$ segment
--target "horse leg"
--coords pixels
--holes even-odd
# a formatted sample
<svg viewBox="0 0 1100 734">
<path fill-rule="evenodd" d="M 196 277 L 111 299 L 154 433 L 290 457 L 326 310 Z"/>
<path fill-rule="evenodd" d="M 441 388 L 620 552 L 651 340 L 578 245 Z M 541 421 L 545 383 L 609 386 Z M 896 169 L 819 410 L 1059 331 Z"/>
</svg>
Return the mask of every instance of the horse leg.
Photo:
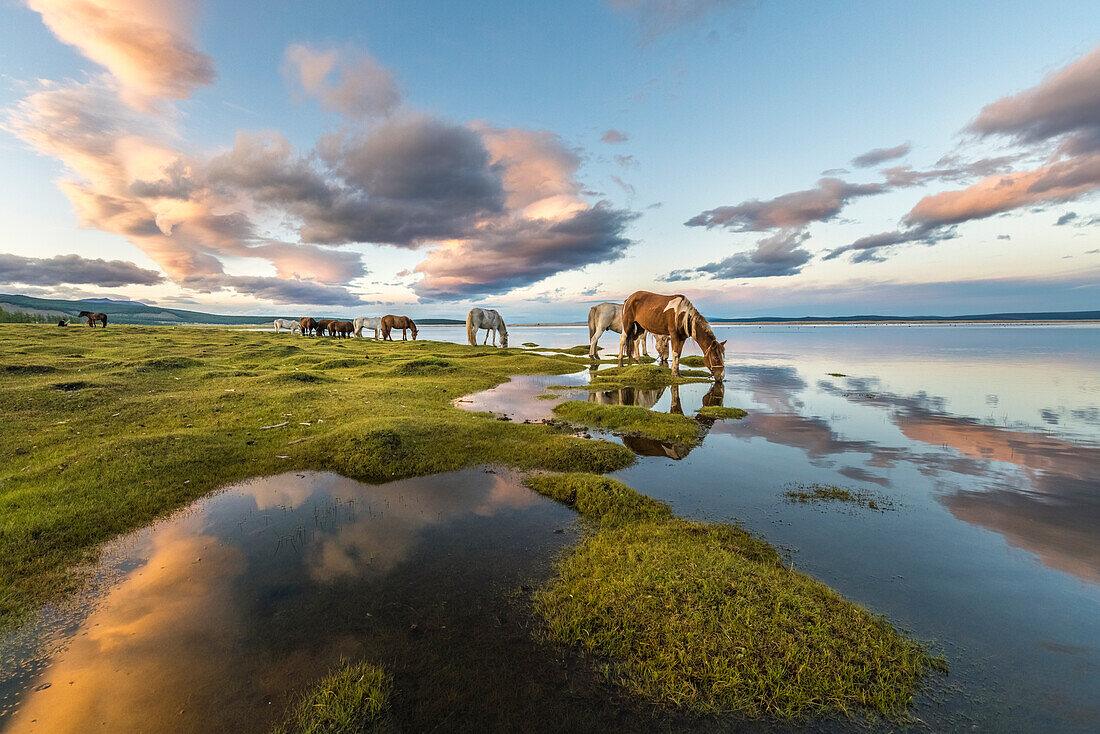
<svg viewBox="0 0 1100 734">
<path fill-rule="evenodd" d="M 647 344 L 647 332 L 643 332 L 641 336 L 638 339 L 638 343 L 640 347 L 641 354 L 648 357 Z"/>
<path fill-rule="evenodd" d="M 407 341 L 407 339 L 406 328 L 402 328 L 402 339 L 403 341 Z"/>
<path fill-rule="evenodd" d="M 590 348 L 589 355 L 590 359 L 597 359 L 598 354 L 597 349 L 597 344 L 600 337 L 604 331 L 603 327 L 598 326 L 591 330 L 590 337 Z"/>
<path fill-rule="evenodd" d="M 630 343 L 629 331 L 625 326 L 620 336 L 618 359 L 617 366 L 621 367 L 623 366 L 624 352 L 629 353 L 630 347 L 629 341 Z"/>
<path fill-rule="evenodd" d="M 679 362 L 685 340 L 681 338 L 674 329 L 670 337 L 671 365 L 671 372 L 674 377 L 679 377 Z"/>
</svg>

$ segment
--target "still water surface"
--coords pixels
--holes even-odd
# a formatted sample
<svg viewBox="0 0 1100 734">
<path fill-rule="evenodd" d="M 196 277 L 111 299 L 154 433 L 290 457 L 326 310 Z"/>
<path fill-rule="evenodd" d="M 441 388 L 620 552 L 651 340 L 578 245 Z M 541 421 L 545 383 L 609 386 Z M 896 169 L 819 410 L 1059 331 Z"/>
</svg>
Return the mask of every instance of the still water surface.
<svg viewBox="0 0 1100 734">
<path fill-rule="evenodd" d="M 461 402 L 462 407 L 508 413 L 517 420 L 546 417 L 554 402 L 535 399 L 551 385 L 577 385 L 561 397 L 631 403 L 693 415 L 703 403 L 748 409 L 745 420 L 715 422 L 700 446 L 689 448 L 618 437 L 641 456 L 617 477 L 690 517 L 736 520 L 788 551 L 794 564 L 923 639 L 931 640 L 948 657 L 952 674 L 919 697 L 916 710 L 925 731 L 1097 731 L 1100 718 L 1100 329 L 1091 327 L 845 327 L 718 327 L 727 344 L 727 381 L 668 390 L 588 393 L 586 369 L 569 376 L 519 378 Z M 344 659 L 371 659 L 396 675 L 395 712 L 400 729 L 594 731 L 740 729 L 738 722 L 678 722 L 644 711 L 604 687 L 586 666 L 533 642 L 521 591 L 547 578 L 554 555 L 577 538 L 574 514 L 528 491 L 509 472 L 474 469 L 372 487 L 329 474 L 302 472 L 244 482 L 110 545 L 92 586 L 71 606 L 46 609 L 36 623 L 0 641 L 0 731 L 9 732 L 268 730 L 294 693 Z M 789 503 L 783 492 L 806 483 L 832 484 L 873 494 L 884 509 Z M 563 347 L 587 342 L 583 327 L 512 328 L 511 343 Z M 463 328 L 424 328 L 425 338 L 465 341 Z M 848 728 L 829 721 L 809 728 Z"/>
</svg>

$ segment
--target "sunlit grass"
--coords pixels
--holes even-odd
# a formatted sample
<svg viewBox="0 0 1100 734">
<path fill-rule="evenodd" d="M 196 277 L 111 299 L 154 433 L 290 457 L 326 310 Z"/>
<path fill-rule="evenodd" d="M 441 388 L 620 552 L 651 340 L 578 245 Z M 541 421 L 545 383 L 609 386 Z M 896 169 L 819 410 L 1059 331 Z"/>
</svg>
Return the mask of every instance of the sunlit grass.
<svg viewBox="0 0 1100 734">
<path fill-rule="evenodd" d="M 566 401 L 552 408 L 555 416 L 567 422 L 682 444 L 695 443 L 700 433 L 700 424 L 685 416 L 654 411 L 638 406 L 606 405 L 581 401 Z"/>
<path fill-rule="evenodd" d="M 386 731 L 386 713 L 392 689 L 392 678 L 381 668 L 367 663 L 346 664 L 316 684 L 299 698 L 290 711 L 286 721 L 274 728 L 273 734 L 365 734 Z"/>
</svg>

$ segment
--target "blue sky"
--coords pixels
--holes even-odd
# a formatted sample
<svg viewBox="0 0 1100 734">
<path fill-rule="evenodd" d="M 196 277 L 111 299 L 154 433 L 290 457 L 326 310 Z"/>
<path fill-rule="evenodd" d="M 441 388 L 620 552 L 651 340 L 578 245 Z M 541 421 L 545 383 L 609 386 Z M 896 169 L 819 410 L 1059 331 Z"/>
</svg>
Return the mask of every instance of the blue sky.
<svg viewBox="0 0 1100 734">
<path fill-rule="evenodd" d="M 359 2 L 175 3 L 134 0 L 37 0 L 6 3 L 0 31 L 0 107 L 6 109 L 0 159 L 0 291 L 62 296 L 107 295 L 228 312 L 260 312 L 291 307 L 347 314 L 399 310 L 415 315 L 463 313 L 472 303 L 497 307 L 518 318 L 579 320 L 591 302 L 622 299 L 636 289 L 687 293 L 707 314 L 760 315 L 1076 310 L 1100 307 L 1100 214 L 1092 171 L 1094 149 L 1065 154 L 1066 140 L 1088 140 L 1100 127 L 1100 113 L 1086 87 L 1100 87 L 1094 68 L 1100 11 L 1096 3 L 805 3 L 632 0 L 548 3 Z M 996 177 L 1023 177 L 1069 161 L 1076 181 L 1047 195 L 1022 195 L 979 215 L 914 212 L 922 197 L 968 190 Z M 304 202 L 300 188 L 272 195 L 255 176 L 279 174 L 242 155 L 241 133 L 274 131 L 250 149 L 274 156 L 273 133 L 286 139 L 277 163 L 326 193 Z M 749 201 L 790 209 L 784 195 L 799 192 L 816 207 L 823 170 L 847 186 L 876 186 L 814 214 L 772 220 Z M 330 100 L 341 69 L 373 90 L 391 83 L 398 99 L 351 111 Z M 176 198 L 133 198 L 134 183 L 158 180 L 175 163 L 188 188 Z M 120 197 L 157 224 L 122 223 L 87 204 L 90 195 Z M 148 39 L 150 28 L 168 34 L 166 47 L 136 62 L 125 33 Z M 850 160 L 871 149 L 902 146 L 909 152 L 875 166 L 854 169 Z M 882 185 L 887 167 L 930 173 L 923 185 Z M 824 255 L 880 233 L 899 233 L 896 244 Z M 398 178 L 425 164 L 432 172 L 394 193 L 377 176 Z M 179 49 L 208 60 L 213 80 L 173 61 Z M 987 105 L 1008 98 L 1009 113 L 968 131 Z M 439 146 L 474 156 L 436 174 Z M 333 68 L 312 90 L 300 82 L 305 63 Z M 106 173 L 88 157 L 108 148 L 122 172 Z M 102 17 L 114 36 L 82 20 L 89 5 Z M 684 226 L 688 219 L 730 207 L 707 226 Z M 338 152 L 321 155 L 323 136 L 343 133 Z M 411 238 L 376 224 L 400 215 Z M 1062 71 L 1069 81 L 1045 94 L 1044 77 Z M 164 60 L 155 89 L 141 73 Z M 295 44 L 309 50 L 297 66 L 287 56 Z M 424 193 L 438 181 L 455 181 L 453 190 Z M 603 142 L 608 129 L 624 134 L 622 143 Z M 974 164 L 988 157 L 1006 159 L 987 169 Z M 123 39 L 117 48 L 103 47 L 104 36 Z M 336 217 L 333 195 L 349 207 Z M 463 189 L 476 173 L 478 192 Z"/>
</svg>

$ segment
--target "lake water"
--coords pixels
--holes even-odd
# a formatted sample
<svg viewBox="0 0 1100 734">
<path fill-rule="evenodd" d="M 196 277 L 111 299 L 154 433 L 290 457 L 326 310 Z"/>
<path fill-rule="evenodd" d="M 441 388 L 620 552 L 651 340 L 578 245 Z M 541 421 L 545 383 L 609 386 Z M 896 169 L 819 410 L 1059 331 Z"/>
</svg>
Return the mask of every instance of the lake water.
<svg viewBox="0 0 1100 734">
<path fill-rule="evenodd" d="M 575 375 L 521 378 L 463 400 L 461 406 L 535 420 L 548 414 L 554 402 L 535 399 L 551 385 L 576 385 L 561 397 L 632 403 L 693 415 L 705 403 L 749 410 L 743 421 L 715 421 L 701 445 L 691 448 L 618 437 L 639 454 L 639 463 L 614 475 L 686 516 L 739 521 L 788 552 L 793 563 L 945 653 L 952 670 L 918 697 L 915 712 L 926 731 L 1097 731 L 1100 720 L 1100 327 L 821 326 L 814 327 L 717 327 L 728 343 L 726 383 L 685 385 L 676 390 L 589 393 L 583 361 Z M 632 731 L 741 728 L 737 722 L 677 722 L 639 707 L 603 685 L 587 665 L 533 641 L 523 592 L 547 578 L 553 557 L 578 537 L 575 514 L 529 491 L 509 471 L 473 469 L 372 487 L 329 474 L 296 472 L 243 482 L 110 545 L 88 589 L 70 605 L 46 608 L 35 623 L 0 640 L 0 732 L 161 731 L 268 731 L 293 695 L 344 658 L 375 661 L 395 673 L 395 720 L 402 730 Z M 792 504 L 783 493 L 813 482 L 841 486 L 875 498 L 878 510 L 852 504 Z M 588 341 L 584 327 L 511 328 L 511 345 L 571 346 Z M 421 337 L 463 342 L 462 327 L 427 327 Z M 841 722 L 824 722 L 809 730 L 849 728 Z"/>
</svg>

